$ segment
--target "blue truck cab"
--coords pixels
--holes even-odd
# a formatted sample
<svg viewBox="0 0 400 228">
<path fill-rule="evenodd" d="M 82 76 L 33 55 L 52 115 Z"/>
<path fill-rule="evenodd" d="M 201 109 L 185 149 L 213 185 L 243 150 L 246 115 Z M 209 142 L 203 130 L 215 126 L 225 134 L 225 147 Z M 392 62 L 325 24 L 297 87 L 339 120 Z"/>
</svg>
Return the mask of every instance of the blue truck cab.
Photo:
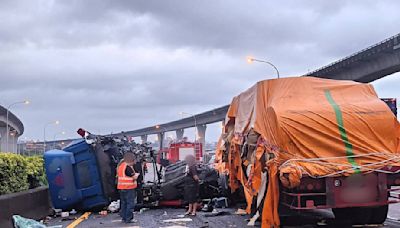
<svg viewBox="0 0 400 228">
<path fill-rule="evenodd" d="M 96 153 L 94 147 L 86 143 L 85 139 L 80 139 L 72 142 L 72 143 L 62 150 L 52 150 L 45 152 L 44 157 L 46 173 L 49 185 L 49 189 L 52 202 L 55 208 L 66 210 L 74 208 L 84 210 L 103 207 L 109 204 L 110 200 L 109 195 L 104 191 L 103 182 L 101 176 L 101 172 Z"/>
</svg>

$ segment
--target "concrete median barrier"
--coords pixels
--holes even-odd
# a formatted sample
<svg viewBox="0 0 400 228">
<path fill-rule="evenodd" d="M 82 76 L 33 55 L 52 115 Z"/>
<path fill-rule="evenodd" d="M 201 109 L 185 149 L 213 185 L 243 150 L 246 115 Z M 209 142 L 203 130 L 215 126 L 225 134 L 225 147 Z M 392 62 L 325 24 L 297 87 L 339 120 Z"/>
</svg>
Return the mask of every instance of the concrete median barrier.
<svg viewBox="0 0 400 228">
<path fill-rule="evenodd" d="M 42 187 L 44 186 L 28 190 L 21 192 L 8 194 L 4 195 L 0 195 L 0 228 L 13 228 L 12 220 L 12 216 L 17 214 L 24 217 L 34 219 L 39 219 L 45 217 L 51 213 L 51 206 L 48 191 L 48 187 Z"/>
</svg>

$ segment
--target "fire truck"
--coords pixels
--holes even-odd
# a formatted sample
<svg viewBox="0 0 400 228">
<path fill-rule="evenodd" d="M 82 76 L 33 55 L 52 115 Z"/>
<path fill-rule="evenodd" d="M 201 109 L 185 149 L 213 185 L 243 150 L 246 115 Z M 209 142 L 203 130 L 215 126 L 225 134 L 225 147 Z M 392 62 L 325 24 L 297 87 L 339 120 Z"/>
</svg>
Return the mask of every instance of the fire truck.
<svg viewBox="0 0 400 228">
<path fill-rule="evenodd" d="M 160 150 L 157 158 L 158 163 L 161 164 L 165 165 L 172 164 L 176 163 L 177 161 L 181 161 L 185 159 L 186 156 L 191 155 L 195 156 L 197 162 L 202 162 L 203 158 L 203 154 L 202 150 L 203 145 L 199 142 L 189 142 L 185 140 L 181 140 L 183 141 L 175 142 L 171 143 L 169 147 L 168 148 L 164 148 Z"/>
</svg>

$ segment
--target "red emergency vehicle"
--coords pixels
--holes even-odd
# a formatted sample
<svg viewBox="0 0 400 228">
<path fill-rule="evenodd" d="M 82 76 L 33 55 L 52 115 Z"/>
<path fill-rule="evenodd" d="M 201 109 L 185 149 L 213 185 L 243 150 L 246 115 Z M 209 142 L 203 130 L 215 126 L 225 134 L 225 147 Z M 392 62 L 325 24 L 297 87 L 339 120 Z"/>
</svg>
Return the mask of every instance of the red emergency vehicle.
<svg viewBox="0 0 400 228">
<path fill-rule="evenodd" d="M 181 141 L 179 142 L 175 142 L 171 143 L 169 147 L 161 149 L 158 156 L 158 163 L 160 163 L 161 159 L 168 160 L 170 164 L 171 163 L 175 163 L 180 160 L 184 160 L 187 155 L 191 155 L 195 156 L 196 160 L 196 161 L 201 162 L 203 159 L 202 144 L 199 142 L 193 142 Z"/>
</svg>

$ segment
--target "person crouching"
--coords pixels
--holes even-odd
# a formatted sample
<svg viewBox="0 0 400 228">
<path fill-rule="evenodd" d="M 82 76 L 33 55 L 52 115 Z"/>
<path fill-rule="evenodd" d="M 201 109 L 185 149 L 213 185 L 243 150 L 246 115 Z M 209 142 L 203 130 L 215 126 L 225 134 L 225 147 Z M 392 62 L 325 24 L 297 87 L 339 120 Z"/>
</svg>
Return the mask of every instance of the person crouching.
<svg viewBox="0 0 400 228">
<path fill-rule="evenodd" d="M 122 218 L 122 222 L 127 223 L 138 222 L 133 219 L 133 212 L 135 205 L 136 192 L 137 184 L 136 179 L 137 181 L 138 176 L 135 172 L 133 166 L 135 162 L 134 154 L 129 152 L 124 154 L 124 158 L 120 163 L 117 168 L 117 189 L 119 190 L 120 198 L 120 214 Z"/>
</svg>

